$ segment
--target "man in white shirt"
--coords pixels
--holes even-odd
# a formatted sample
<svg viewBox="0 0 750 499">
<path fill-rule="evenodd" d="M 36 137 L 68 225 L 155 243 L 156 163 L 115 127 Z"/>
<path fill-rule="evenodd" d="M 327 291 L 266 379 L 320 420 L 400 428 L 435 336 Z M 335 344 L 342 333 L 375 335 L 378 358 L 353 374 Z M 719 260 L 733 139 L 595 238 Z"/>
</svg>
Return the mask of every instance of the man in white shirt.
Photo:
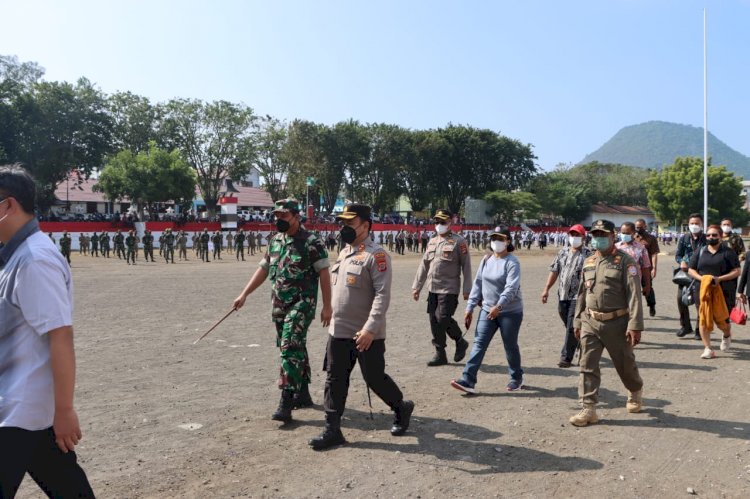
<svg viewBox="0 0 750 499">
<path fill-rule="evenodd" d="M 0 497 L 13 497 L 27 472 L 49 497 L 95 497 L 85 474 L 77 463 L 74 448 L 82 437 L 77 415 L 73 405 L 75 378 L 75 359 L 72 322 L 72 279 L 68 265 L 50 239 L 41 232 L 34 216 L 35 183 L 30 175 L 20 167 L 0 165 L 0 302 Z"/>
</svg>

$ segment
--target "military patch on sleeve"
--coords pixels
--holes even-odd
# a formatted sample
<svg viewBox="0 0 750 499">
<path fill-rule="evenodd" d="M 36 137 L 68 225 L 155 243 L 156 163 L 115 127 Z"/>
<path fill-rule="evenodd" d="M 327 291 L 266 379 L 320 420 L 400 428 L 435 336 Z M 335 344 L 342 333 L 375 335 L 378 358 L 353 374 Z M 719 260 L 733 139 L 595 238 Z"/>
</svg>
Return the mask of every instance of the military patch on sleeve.
<svg viewBox="0 0 750 499">
<path fill-rule="evenodd" d="M 462 242 L 460 245 L 460 250 L 461 254 L 466 254 L 468 253 L 468 249 L 467 244 L 466 242 Z"/>
<path fill-rule="evenodd" d="M 387 259 L 386 255 L 384 251 L 379 251 L 374 254 L 374 259 L 377 266 L 378 271 L 383 272 L 387 270 Z"/>
<path fill-rule="evenodd" d="M 638 275 L 638 270 L 636 266 L 634 265 L 628 265 L 628 267 L 627 269 L 629 274 L 634 277 Z"/>
</svg>

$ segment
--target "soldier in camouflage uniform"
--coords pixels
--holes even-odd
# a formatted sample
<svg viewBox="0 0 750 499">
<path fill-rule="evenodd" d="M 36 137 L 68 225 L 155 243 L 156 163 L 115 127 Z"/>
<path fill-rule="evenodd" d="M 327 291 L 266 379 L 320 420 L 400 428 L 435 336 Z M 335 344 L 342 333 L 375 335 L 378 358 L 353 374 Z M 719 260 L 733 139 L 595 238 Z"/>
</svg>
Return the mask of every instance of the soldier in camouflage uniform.
<svg viewBox="0 0 750 499">
<path fill-rule="evenodd" d="M 150 257 L 152 263 L 154 262 L 153 247 L 154 238 L 150 230 L 145 230 L 144 235 L 142 239 L 144 250 L 144 258 L 147 262 Z"/>
<path fill-rule="evenodd" d="M 248 236 L 247 238 L 250 255 L 255 255 L 256 243 L 256 235 L 251 231 Z"/>
<path fill-rule="evenodd" d="M 204 262 L 210 262 L 209 257 L 209 242 L 211 238 L 210 234 L 208 232 L 206 227 L 203 231 L 199 237 L 199 241 L 200 247 L 201 257 Z"/>
<path fill-rule="evenodd" d="M 114 250 L 117 256 L 120 260 L 126 256 L 125 254 L 124 237 L 119 228 L 113 238 Z"/>
<path fill-rule="evenodd" d="M 66 259 L 69 265 L 71 262 L 70 256 L 71 250 L 71 245 L 72 241 L 71 238 L 67 232 L 64 232 L 59 242 L 60 244 L 60 248 L 61 252 Z"/>
<path fill-rule="evenodd" d="M 109 235 L 105 230 L 100 237 L 101 248 L 102 252 L 102 256 L 108 258 L 110 257 L 110 237 Z"/>
<path fill-rule="evenodd" d="M 87 254 L 86 247 L 86 237 L 85 233 L 81 233 L 79 236 L 79 255 L 83 254 Z"/>
<path fill-rule="evenodd" d="M 234 236 L 231 231 L 229 231 L 226 237 L 227 241 L 227 252 L 231 254 L 233 252 L 234 244 Z"/>
<path fill-rule="evenodd" d="M 174 263 L 174 252 L 175 236 L 172 232 L 172 228 L 167 228 L 164 233 L 164 248 L 163 252 L 165 259 L 167 263 Z"/>
<path fill-rule="evenodd" d="M 136 238 L 134 230 L 130 230 L 127 237 L 125 238 L 126 254 L 126 260 L 128 265 L 130 265 L 132 259 L 132 264 L 135 265 L 135 254 L 137 250 L 136 242 Z"/>
<path fill-rule="evenodd" d="M 166 229 L 165 231 L 161 233 L 158 239 L 159 244 L 160 248 L 159 247 L 159 252 L 160 258 L 164 256 L 165 243 L 165 239 Z"/>
<path fill-rule="evenodd" d="M 100 239 L 96 232 L 93 232 L 93 233 L 90 239 L 91 247 L 91 256 L 94 256 L 98 257 L 99 255 L 99 243 Z"/>
<path fill-rule="evenodd" d="M 307 330 L 314 317 L 317 302 L 318 282 L 320 278 L 323 303 L 321 322 L 327 327 L 332 316 L 331 289 L 328 255 L 323 243 L 318 237 L 304 229 L 301 224 L 299 202 L 291 199 L 283 199 L 275 203 L 276 226 L 279 232 L 271 239 L 269 250 L 243 291 L 234 301 L 235 310 L 242 307 L 247 296 L 260 286 L 267 277 L 272 282 L 272 318 L 277 330 L 277 344 L 280 349 L 281 368 L 278 386 L 282 390 L 280 404 L 271 419 L 286 422 L 292 421 L 292 408 L 312 406 L 312 400 L 309 393 L 310 369 L 306 344 Z"/>
<path fill-rule="evenodd" d="M 733 224 L 732 219 L 726 218 L 721 221 L 722 236 L 721 239 L 724 245 L 735 252 L 741 262 L 745 260 L 745 247 L 744 242 L 741 236 L 733 232 Z"/>
<path fill-rule="evenodd" d="M 188 241 L 187 235 L 185 231 L 180 231 L 177 238 L 178 256 L 179 260 L 183 260 L 188 261 L 187 254 L 187 239 Z"/>
<path fill-rule="evenodd" d="M 213 254 L 213 258 L 214 260 L 218 259 L 221 260 L 221 252 L 223 244 L 223 235 L 219 231 L 215 231 L 215 232 L 211 239 L 214 245 Z"/>
<path fill-rule="evenodd" d="M 245 261 L 244 254 L 245 233 L 244 233 L 243 229 L 240 229 L 235 237 L 234 241 L 236 245 L 236 258 L 239 262 L 241 256 L 242 261 Z"/>
</svg>

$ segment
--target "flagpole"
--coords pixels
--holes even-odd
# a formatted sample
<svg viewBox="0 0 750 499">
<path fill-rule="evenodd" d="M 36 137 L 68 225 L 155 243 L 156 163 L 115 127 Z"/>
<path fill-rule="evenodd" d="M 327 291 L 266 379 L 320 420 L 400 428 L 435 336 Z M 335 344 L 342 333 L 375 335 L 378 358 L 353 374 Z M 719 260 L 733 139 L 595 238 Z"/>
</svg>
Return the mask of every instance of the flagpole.
<svg viewBox="0 0 750 499">
<path fill-rule="evenodd" d="M 707 15 L 705 7 L 703 13 L 704 14 L 703 18 L 704 38 L 703 42 L 704 48 L 704 224 L 707 225 L 709 223 L 708 218 L 708 133 L 707 129 L 708 123 L 708 115 L 707 106 L 708 102 L 707 97 L 708 80 L 707 73 L 707 22 L 706 24 Z"/>
</svg>

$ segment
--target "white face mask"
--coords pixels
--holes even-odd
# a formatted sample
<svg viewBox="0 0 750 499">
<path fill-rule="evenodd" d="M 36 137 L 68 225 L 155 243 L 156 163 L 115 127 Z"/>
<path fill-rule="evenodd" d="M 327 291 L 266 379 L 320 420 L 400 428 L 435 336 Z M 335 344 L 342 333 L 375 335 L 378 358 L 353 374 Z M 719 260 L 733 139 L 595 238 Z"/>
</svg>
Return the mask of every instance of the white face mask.
<svg viewBox="0 0 750 499">
<path fill-rule="evenodd" d="M 579 236 L 569 236 L 569 241 L 571 246 L 575 248 L 581 247 L 583 238 Z"/>
<path fill-rule="evenodd" d="M 694 224 L 690 224 L 689 227 L 690 232 L 694 234 L 697 234 L 701 232 L 702 231 L 702 227 L 700 225 Z"/>
<path fill-rule="evenodd" d="M 722 225 L 721 227 L 723 232 L 726 234 L 728 234 L 732 232 L 732 227 L 729 225 Z"/>
<path fill-rule="evenodd" d="M 497 253 L 501 253 L 505 251 L 507 247 L 507 243 L 505 241 L 493 240 L 490 244 L 493 251 L 493 252 Z"/>
<path fill-rule="evenodd" d="M 435 228 L 436 232 L 440 235 L 442 235 L 448 232 L 450 228 L 451 227 L 447 224 L 436 224 Z"/>
</svg>

